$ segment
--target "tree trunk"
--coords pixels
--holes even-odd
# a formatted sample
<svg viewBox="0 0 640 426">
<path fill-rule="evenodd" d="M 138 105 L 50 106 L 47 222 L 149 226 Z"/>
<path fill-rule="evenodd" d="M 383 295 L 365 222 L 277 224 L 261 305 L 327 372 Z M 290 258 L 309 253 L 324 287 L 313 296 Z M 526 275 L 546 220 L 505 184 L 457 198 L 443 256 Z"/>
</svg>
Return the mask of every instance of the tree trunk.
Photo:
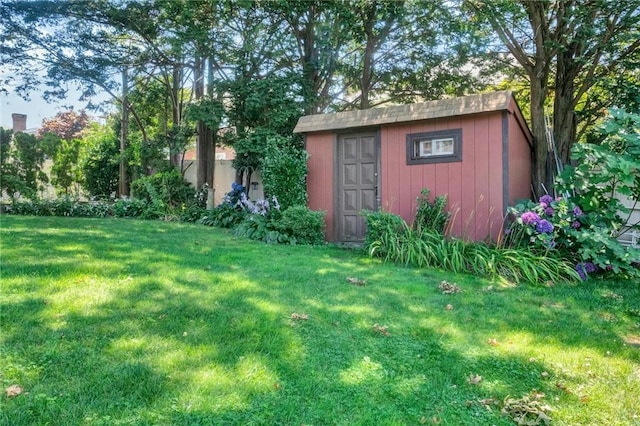
<svg viewBox="0 0 640 426">
<path fill-rule="evenodd" d="M 196 186 L 198 189 L 203 187 L 207 181 L 207 175 L 209 151 L 207 141 L 207 129 L 204 122 L 199 120 L 196 125 L 197 138 L 196 145 L 196 161 L 197 165 L 196 174 Z M 204 74 L 205 64 L 203 59 L 199 56 L 195 58 L 194 69 L 194 91 L 196 102 L 202 99 L 204 95 Z"/>
<path fill-rule="evenodd" d="M 181 122 L 180 106 L 179 102 L 181 79 L 181 70 L 180 65 L 174 63 L 172 70 L 171 95 L 172 126 L 175 129 Z M 170 154 L 170 162 L 173 167 L 181 171 L 182 171 L 181 164 L 181 155 L 175 148 L 175 144 L 172 144 L 173 148 L 172 152 Z M 175 137 L 175 131 L 171 134 Z"/>
<path fill-rule="evenodd" d="M 128 99 L 128 68 L 124 67 L 122 74 L 122 112 L 121 121 L 120 144 L 119 180 L 119 188 L 118 195 L 121 197 L 130 195 L 130 191 L 128 169 L 126 154 L 128 143 L 129 106 Z"/>
<path fill-rule="evenodd" d="M 547 192 L 553 195 L 553 188 L 554 170 L 549 153 L 549 148 L 546 135 L 545 116 L 545 103 L 548 93 L 547 85 L 549 80 L 550 66 L 552 53 L 548 49 L 548 41 L 550 37 L 549 24 L 546 18 L 546 12 L 549 5 L 543 2 L 525 0 L 524 5 L 529 17 L 529 21 L 534 35 L 535 51 L 533 62 L 525 53 L 520 45 L 519 60 L 526 70 L 530 80 L 531 94 L 531 122 L 534 141 L 533 142 L 534 149 L 532 173 L 532 194 L 535 200 Z"/>
<path fill-rule="evenodd" d="M 209 187 L 209 197 L 211 200 L 211 208 L 213 208 L 213 203 L 215 187 L 215 157 L 217 133 L 217 129 L 207 128 L 208 132 L 206 142 L 208 147 L 207 168 L 206 181 Z M 207 92 L 209 100 L 213 101 L 214 95 L 214 87 L 213 83 L 214 73 L 214 60 L 213 55 L 210 55 L 208 63 L 208 71 Z"/>
<path fill-rule="evenodd" d="M 366 42 L 365 50 L 364 52 L 362 76 L 360 84 L 361 95 L 360 104 L 360 109 L 368 109 L 370 106 L 369 94 L 373 75 L 373 58 L 377 41 L 373 32 L 374 16 L 367 16 L 368 20 L 365 24 Z"/>
<path fill-rule="evenodd" d="M 577 122 L 575 111 L 575 99 L 576 93 L 575 80 L 582 66 L 580 62 L 576 61 L 577 51 L 581 50 L 581 45 L 577 44 L 572 44 L 563 51 L 559 53 L 557 57 L 554 108 L 554 137 L 561 166 L 569 162 L 571 148 L 576 140 Z"/>
</svg>

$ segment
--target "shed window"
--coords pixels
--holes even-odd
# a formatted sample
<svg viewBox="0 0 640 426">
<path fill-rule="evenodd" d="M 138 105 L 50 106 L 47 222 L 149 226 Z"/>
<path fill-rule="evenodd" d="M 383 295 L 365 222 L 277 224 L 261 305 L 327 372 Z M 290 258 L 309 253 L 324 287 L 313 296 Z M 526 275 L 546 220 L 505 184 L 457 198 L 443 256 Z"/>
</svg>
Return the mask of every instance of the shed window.
<svg viewBox="0 0 640 426">
<path fill-rule="evenodd" d="M 444 162 L 453 162 L 462 161 L 461 141 L 462 137 L 462 133 L 461 129 L 446 130 L 422 133 L 409 134 L 406 136 L 407 150 L 407 164 L 418 164 Z"/>
</svg>

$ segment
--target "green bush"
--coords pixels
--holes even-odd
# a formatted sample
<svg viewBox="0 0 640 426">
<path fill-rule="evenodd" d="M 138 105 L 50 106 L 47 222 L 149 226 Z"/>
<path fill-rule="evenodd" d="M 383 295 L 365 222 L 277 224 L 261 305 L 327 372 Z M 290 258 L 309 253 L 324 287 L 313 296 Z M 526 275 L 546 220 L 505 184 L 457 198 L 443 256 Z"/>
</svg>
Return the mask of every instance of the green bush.
<svg viewBox="0 0 640 426">
<path fill-rule="evenodd" d="M 432 203 L 429 199 L 429 189 L 423 188 L 417 200 L 417 208 L 415 220 L 413 225 L 415 229 L 419 231 L 423 230 L 428 231 L 432 231 L 444 235 L 446 227 L 450 217 L 450 213 L 446 211 L 447 195 L 437 195 Z"/>
<path fill-rule="evenodd" d="M 244 210 L 238 208 L 228 203 L 223 203 L 211 210 L 207 210 L 201 218 L 197 222 L 204 225 L 225 228 L 231 228 L 240 224 L 245 218 L 247 214 Z"/>
<path fill-rule="evenodd" d="M 254 240 L 262 241 L 269 244 L 288 243 L 290 242 L 288 235 L 281 233 L 276 229 L 274 221 L 265 216 L 258 214 L 248 214 L 244 220 L 234 229 L 234 235 Z"/>
<path fill-rule="evenodd" d="M 291 139 L 280 137 L 272 137 L 268 139 L 266 153 L 261 166 L 265 195 L 269 197 L 276 196 L 283 210 L 293 206 L 305 206 L 307 202 L 306 183 L 308 153 L 296 147 Z"/>
<path fill-rule="evenodd" d="M 154 210 L 164 210 L 165 213 L 173 213 L 174 210 L 182 205 L 193 205 L 196 201 L 196 192 L 192 186 L 185 180 L 179 171 L 173 169 L 171 170 L 140 178 L 132 182 L 131 187 L 132 195 L 137 199 L 142 200 L 152 205 Z"/>
<path fill-rule="evenodd" d="M 601 145 L 585 143 L 575 144 L 572 149 L 572 159 L 576 165 L 567 165 L 557 182 L 559 192 L 569 195 L 569 200 L 581 206 L 584 214 L 583 225 L 574 231 L 576 244 L 573 249 L 579 256 L 578 268 L 583 263 L 593 263 L 602 271 L 608 271 L 636 278 L 640 277 L 640 250 L 622 246 L 617 239 L 622 233 L 640 230 L 640 223 L 629 223 L 630 210 L 619 201 L 617 194 L 628 197 L 640 204 L 640 114 L 631 114 L 619 109 L 612 109 L 609 116 L 601 128 L 601 133 L 606 137 Z"/>
<path fill-rule="evenodd" d="M 104 202 L 83 202 L 67 197 L 63 197 L 55 200 L 41 200 L 39 199 L 21 202 L 14 202 L 7 208 L 7 213 L 19 215 L 48 216 L 90 217 L 107 217 L 113 214 L 112 206 L 108 203 Z"/>
<path fill-rule="evenodd" d="M 370 250 L 373 243 L 380 240 L 386 236 L 401 233 L 407 223 L 399 216 L 389 212 L 381 211 L 382 210 L 374 212 L 368 211 L 361 212 L 361 214 L 365 219 L 367 227 L 364 244 L 365 249 Z M 378 253 L 384 257 L 385 253 Z"/>
<path fill-rule="evenodd" d="M 147 208 L 147 204 L 142 200 L 123 199 L 119 199 L 114 203 L 113 208 L 113 216 L 121 218 L 135 218 L 142 217 L 143 213 Z"/>
<path fill-rule="evenodd" d="M 640 250 L 624 246 L 616 239 L 621 233 L 638 228 L 638 224 L 628 224 L 629 209 L 625 208 L 615 195 L 620 194 L 636 200 L 640 199 L 640 115 L 628 114 L 619 110 L 614 110 L 602 129 L 606 140 L 600 145 L 582 143 L 574 145 L 571 153 L 576 166 L 568 165 L 557 180 L 558 190 L 564 196 L 555 198 L 544 194 L 537 203 L 530 201 L 522 202 L 508 210 L 511 220 L 502 244 L 507 247 L 527 248 L 536 253 L 563 259 L 575 265 L 576 272 L 585 280 L 593 272 L 610 272 L 635 277 L 640 276 L 637 264 L 640 260 Z"/>
<path fill-rule="evenodd" d="M 119 140 L 108 126 L 91 126 L 92 130 L 85 140 L 91 146 L 88 152 L 81 162 L 83 178 L 83 188 L 93 197 L 103 199 L 109 199 L 118 189 L 120 146 Z"/>
<path fill-rule="evenodd" d="M 282 215 L 275 223 L 275 229 L 281 233 L 287 235 L 291 244 L 321 244 L 324 242 L 325 212 L 321 211 L 313 211 L 304 206 L 293 206 L 283 211 Z"/>
</svg>

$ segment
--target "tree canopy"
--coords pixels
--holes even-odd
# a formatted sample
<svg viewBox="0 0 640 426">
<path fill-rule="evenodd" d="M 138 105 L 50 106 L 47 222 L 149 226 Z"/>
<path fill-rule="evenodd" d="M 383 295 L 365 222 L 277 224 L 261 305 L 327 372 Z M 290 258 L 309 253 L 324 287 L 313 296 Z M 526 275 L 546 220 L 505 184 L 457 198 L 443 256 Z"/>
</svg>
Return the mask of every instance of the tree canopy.
<svg viewBox="0 0 640 426">
<path fill-rule="evenodd" d="M 6 70 L 0 90 L 13 90 L 27 98 L 40 84 L 46 85 L 45 98 L 64 96 L 70 84 L 77 84 L 86 100 L 99 91 L 109 93 L 118 112 L 122 181 L 158 168 L 157 164 L 135 160 L 143 148 L 169 157 L 168 165 L 180 169 L 179 158 L 192 134 L 197 137 L 198 185 L 212 184 L 214 149 L 219 142 L 235 144 L 248 164 L 259 166 L 269 137 L 288 136 L 299 115 L 429 100 L 501 88 L 518 90 L 534 136 L 534 188 L 537 193 L 551 187 L 557 167 L 569 161 L 571 145 L 590 135 L 589 129 L 602 118 L 607 107 L 616 106 L 638 109 L 640 88 L 640 5 L 635 1 L 587 0 L 456 0 L 444 3 L 425 0 L 338 0 L 332 1 L 164 0 L 150 1 L 86 0 L 77 2 L 5 0 L 0 11 L 0 57 Z M 546 115 L 551 117 L 557 155 L 546 141 Z"/>
</svg>

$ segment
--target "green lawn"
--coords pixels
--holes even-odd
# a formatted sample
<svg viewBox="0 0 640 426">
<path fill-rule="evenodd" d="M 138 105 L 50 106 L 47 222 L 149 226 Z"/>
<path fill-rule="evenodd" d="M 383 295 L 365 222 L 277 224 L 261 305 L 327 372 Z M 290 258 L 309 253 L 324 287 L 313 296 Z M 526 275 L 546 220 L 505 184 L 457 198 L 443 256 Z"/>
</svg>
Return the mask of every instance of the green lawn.
<svg viewBox="0 0 640 426">
<path fill-rule="evenodd" d="M 501 411 L 506 399 L 530 398 L 529 407 L 549 406 L 553 425 L 640 425 L 640 287 L 639 283 L 594 281 L 573 285 L 509 287 L 467 275 L 455 275 L 432 270 L 414 270 L 369 259 L 356 251 L 332 247 L 271 246 L 237 239 L 225 231 L 197 225 L 144 221 L 1 216 L 0 375 L 0 425 L 199 425 L 224 424 L 361 425 L 506 425 L 515 423 Z M 439 287 L 443 280 L 463 291 L 444 295 Z M 7 387 L 20 385 L 16 396 L 8 396 Z"/>
</svg>

